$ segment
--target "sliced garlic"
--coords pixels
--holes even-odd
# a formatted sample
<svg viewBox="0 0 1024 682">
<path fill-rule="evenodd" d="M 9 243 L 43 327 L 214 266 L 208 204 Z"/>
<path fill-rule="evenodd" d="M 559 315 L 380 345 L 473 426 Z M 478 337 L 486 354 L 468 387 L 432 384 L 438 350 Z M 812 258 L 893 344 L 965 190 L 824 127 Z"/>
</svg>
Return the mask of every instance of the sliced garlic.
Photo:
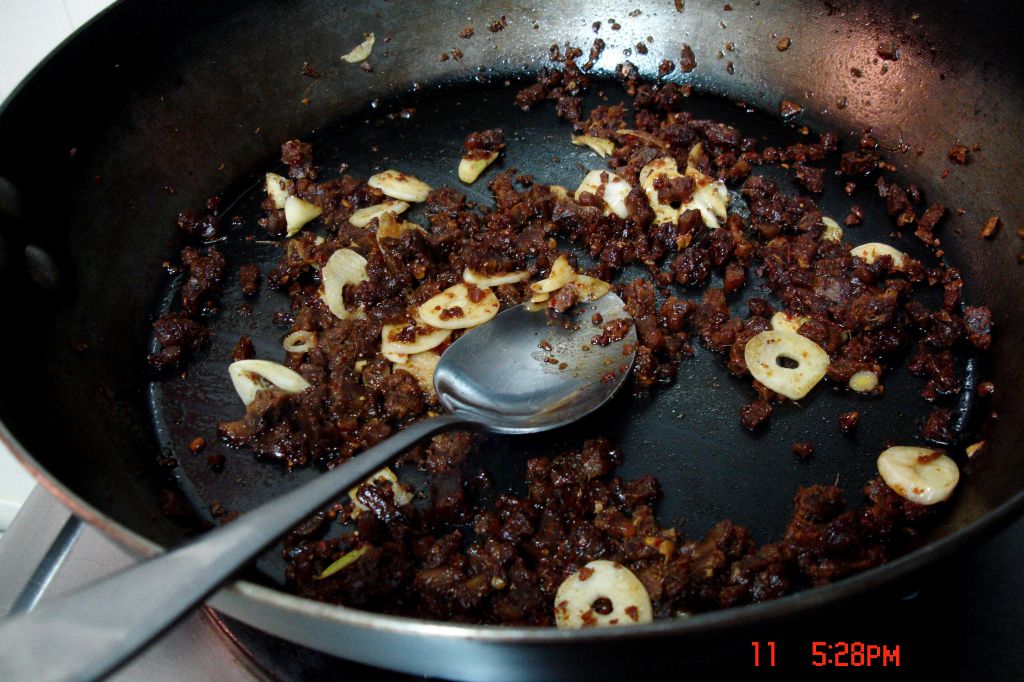
<svg viewBox="0 0 1024 682">
<path fill-rule="evenodd" d="M 517 283 L 529 279 L 530 275 L 529 271 L 522 271 L 490 275 L 477 272 L 467 267 L 463 273 L 463 281 L 474 284 L 479 287 L 495 287 L 507 284 Z"/>
<path fill-rule="evenodd" d="M 570 280 L 577 288 L 580 301 L 592 301 L 602 297 L 610 291 L 611 285 L 601 280 L 585 275 L 577 274 Z"/>
<path fill-rule="evenodd" d="M 878 375 L 874 372 L 865 370 L 857 372 L 851 377 L 848 383 L 851 390 L 860 393 L 869 393 L 875 390 L 879 384 L 879 380 Z"/>
<path fill-rule="evenodd" d="M 320 207 L 299 198 L 293 195 L 289 195 L 284 202 L 284 209 L 286 221 L 287 236 L 292 236 L 298 232 L 307 223 L 321 215 L 323 211 Z"/>
<path fill-rule="evenodd" d="M 394 363 L 405 364 L 408 356 L 433 349 L 448 339 L 452 330 L 435 328 L 418 318 L 414 320 L 415 327 L 412 332 L 407 331 L 410 325 L 406 323 L 383 325 L 382 332 L 381 353 Z"/>
<path fill-rule="evenodd" d="M 248 359 L 232 362 L 228 368 L 229 375 L 237 393 L 245 405 L 252 403 L 259 391 L 274 387 L 287 393 L 300 393 L 311 385 L 298 373 L 280 364 L 266 360 Z"/>
<path fill-rule="evenodd" d="M 481 289 L 482 295 L 478 301 L 473 301 L 470 296 L 469 285 L 460 283 L 449 288 L 425 302 L 418 309 L 419 316 L 429 325 L 441 329 L 462 329 L 474 327 L 489 321 L 498 313 L 501 305 L 491 289 Z"/>
<path fill-rule="evenodd" d="M 781 311 L 774 314 L 770 321 L 772 329 L 797 333 L 802 325 L 811 318 L 803 316 L 792 316 L 787 313 Z"/>
<path fill-rule="evenodd" d="M 316 580 L 321 580 L 330 576 L 346 568 L 357 560 L 370 549 L 371 545 L 364 545 L 347 553 L 324 569 L 322 573 L 314 578 Z"/>
<path fill-rule="evenodd" d="M 320 296 L 331 312 L 340 319 L 348 319 L 354 315 L 345 307 L 343 295 L 344 287 L 348 285 L 357 285 L 369 278 L 366 269 L 367 260 L 351 249 L 344 248 L 338 250 L 333 253 L 322 270 L 323 291 Z"/>
<path fill-rule="evenodd" d="M 568 198 L 568 190 L 564 186 L 558 185 L 550 185 L 548 188 L 550 193 L 558 199 L 563 200 Z"/>
<path fill-rule="evenodd" d="M 887 485 L 902 497 L 922 505 L 931 505 L 948 499 L 959 480 L 959 471 L 955 461 L 935 449 L 910 446 L 893 446 L 882 452 L 877 461 L 878 471 Z"/>
<path fill-rule="evenodd" d="M 660 157 L 652 160 L 642 168 L 638 176 L 638 179 L 642 186 L 648 184 L 652 174 L 667 174 L 672 177 L 672 174 L 679 175 L 678 166 L 674 158 L 670 157 Z"/>
<path fill-rule="evenodd" d="M 374 33 L 364 33 L 364 40 L 347 54 L 341 57 L 342 60 L 351 63 L 357 63 L 366 60 L 371 54 L 375 41 L 375 37 Z"/>
<path fill-rule="evenodd" d="M 385 213 L 391 213 L 396 216 L 398 216 L 409 208 L 409 204 L 405 201 L 393 200 L 388 200 L 382 203 L 360 209 L 356 211 L 350 216 L 349 221 L 353 226 L 360 227 L 366 227 L 374 218 L 379 218 Z"/>
<path fill-rule="evenodd" d="M 711 229 L 719 228 L 719 220 L 725 220 L 727 216 L 727 210 L 729 199 L 728 191 L 724 183 L 694 171 L 697 183 L 697 188 L 690 202 L 681 207 L 681 213 L 691 209 L 699 210 L 705 225 Z M 689 168 L 686 175 L 691 175 Z"/>
<path fill-rule="evenodd" d="M 841 242 L 844 234 L 842 227 L 832 218 L 826 216 L 821 218 L 822 223 L 826 226 L 820 238 L 822 241 L 829 241 L 837 243 Z"/>
<path fill-rule="evenodd" d="M 624 219 L 629 215 L 625 200 L 631 189 L 629 184 L 624 180 L 611 172 L 598 170 L 593 170 L 586 175 L 573 196 L 578 201 L 585 191 L 600 197 L 604 202 L 606 208 L 605 213 L 613 213 L 617 216 Z"/>
<path fill-rule="evenodd" d="M 548 300 L 551 292 L 557 291 L 567 284 L 572 283 L 577 287 L 580 301 L 591 301 L 600 298 L 609 292 L 611 287 L 609 283 L 589 276 L 575 273 L 564 256 L 559 256 L 552 265 L 550 273 L 547 278 L 529 285 L 534 294 L 531 298 L 531 303 L 541 303 Z"/>
<path fill-rule="evenodd" d="M 760 333 L 749 340 L 745 348 L 745 360 L 749 370 L 755 379 L 771 390 L 793 400 L 800 400 L 824 377 L 829 364 L 829 355 L 813 341 L 794 332 L 779 330 L 768 330 Z M 788 368 L 778 364 L 781 357 L 796 363 L 796 367 Z"/>
<path fill-rule="evenodd" d="M 369 178 L 367 184 L 382 191 L 387 196 L 404 201 L 417 203 L 425 201 L 431 191 L 431 187 L 416 177 L 394 170 L 388 169 Z"/>
<path fill-rule="evenodd" d="M 905 267 L 907 255 L 891 246 L 883 243 L 867 243 L 855 247 L 850 250 L 850 254 L 855 257 L 859 257 L 869 265 L 874 263 L 877 258 L 884 256 L 890 256 L 896 269 L 901 270 Z"/>
<path fill-rule="evenodd" d="M 289 190 L 293 185 L 292 181 L 274 173 L 267 173 L 265 183 L 266 194 L 273 200 L 276 209 L 283 209 L 285 206 L 285 202 L 289 195 Z"/>
<path fill-rule="evenodd" d="M 388 467 L 384 467 L 375 473 L 361 484 L 349 490 L 348 495 L 354 506 L 352 517 L 357 517 L 361 512 L 370 511 L 357 497 L 358 489 L 364 484 L 379 485 L 390 485 L 393 495 L 393 500 L 397 506 L 403 506 L 412 502 L 413 496 L 399 481 L 395 473 Z"/>
<path fill-rule="evenodd" d="M 381 246 L 381 240 L 386 238 L 395 239 L 399 239 L 406 233 L 412 231 L 418 231 L 425 234 L 425 230 L 417 224 L 407 221 L 399 221 L 393 213 L 389 212 L 385 212 L 378 218 L 378 227 L 375 235 L 379 246 Z"/>
<path fill-rule="evenodd" d="M 499 153 L 495 151 L 488 154 L 482 157 L 473 157 L 465 156 L 461 158 L 458 170 L 458 174 L 460 181 L 466 184 L 472 184 L 482 174 L 484 170 L 498 158 Z"/>
<path fill-rule="evenodd" d="M 310 331 L 296 331 L 286 336 L 283 341 L 283 347 L 286 352 L 293 353 L 303 353 L 307 352 L 317 345 L 317 333 Z"/>
<path fill-rule="evenodd" d="M 678 170 L 677 164 L 672 157 L 663 157 L 654 159 L 642 168 L 639 175 L 641 186 L 648 198 L 648 202 L 655 213 L 656 223 L 676 222 L 681 215 L 688 210 L 699 210 L 703 221 L 708 228 L 715 229 L 719 227 L 719 221 L 726 218 L 729 198 L 728 191 L 724 183 L 698 171 L 693 161 L 693 154 L 691 151 L 691 163 L 681 175 Z M 655 184 L 660 177 L 664 181 L 684 176 L 693 178 L 694 190 L 690 200 L 676 208 L 661 202 Z"/>
<path fill-rule="evenodd" d="M 588 135 L 572 136 L 572 144 L 579 146 L 584 146 L 588 147 L 604 158 L 610 155 L 614 152 L 614 142 L 608 139 Z"/>
<path fill-rule="evenodd" d="M 649 595 L 641 582 L 630 570 L 615 562 L 606 560 L 598 560 L 590 562 L 577 572 L 565 579 L 558 588 L 555 599 L 555 625 L 561 629 L 573 629 L 649 623 L 653 621 L 653 610 Z M 594 604 L 600 600 L 605 601 L 604 608 L 595 609 Z"/>
<path fill-rule="evenodd" d="M 552 292 L 559 289 L 572 280 L 575 273 L 565 256 L 559 256 L 552 265 L 550 273 L 547 278 L 534 283 L 530 285 L 531 290 L 537 294 L 543 294 Z"/>
<path fill-rule="evenodd" d="M 431 393 L 435 392 L 433 379 L 434 373 L 441 357 L 438 353 L 431 351 L 426 351 L 409 355 L 406 363 L 402 364 L 400 368 L 412 374 L 416 379 L 420 387 L 424 392 Z"/>
</svg>

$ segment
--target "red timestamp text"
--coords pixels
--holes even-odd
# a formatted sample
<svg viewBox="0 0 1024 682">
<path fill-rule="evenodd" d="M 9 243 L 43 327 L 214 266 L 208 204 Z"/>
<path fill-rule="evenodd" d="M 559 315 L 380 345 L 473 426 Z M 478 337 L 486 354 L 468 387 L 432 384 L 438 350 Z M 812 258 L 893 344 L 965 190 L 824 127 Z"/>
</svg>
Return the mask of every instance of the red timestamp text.
<svg viewBox="0 0 1024 682">
<path fill-rule="evenodd" d="M 861 641 L 846 642 L 842 641 L 832 642 L 816 641 L 811 644 L 812 659 L 811 664 L 816 667 L 900 667 L 900 645 L 866 643 Z"/>
</svg>

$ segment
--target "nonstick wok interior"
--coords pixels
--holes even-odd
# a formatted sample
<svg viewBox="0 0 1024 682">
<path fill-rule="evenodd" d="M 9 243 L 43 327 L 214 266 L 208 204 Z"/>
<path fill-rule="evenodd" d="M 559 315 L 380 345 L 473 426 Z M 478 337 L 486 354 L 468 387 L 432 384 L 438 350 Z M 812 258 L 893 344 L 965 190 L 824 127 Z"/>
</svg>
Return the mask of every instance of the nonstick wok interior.
<svg viewBox="0 0 1024 682">
<path fill-rule="evenodd" d="M 202 410 L 202 420 L 168 428 L 179 417 L 167 408 L 196 403 L 157 400 L 160 439 L 152 437 L 144 359 L 155 303 L 168 285 L 160 264 L 175 251 L 173 223 L 178 211 L 201 206 L 209 193 L 242 196 L 273 164 L 280 141 L 295 137 L 348 142 L 339 154 L 365 175 L 384 159 L 344 138 L 360 122 L 418 93 L 424 102 L 406 129 L 435 123 L 442 127 L 396 145 L 388 127 L 360 129 L 381 136 L 383 151 L 429 179 L 450 171 L 451 148 L 490 116 L 521 136 L 506 160 L 534 173 L 549 167 L 548 181 L 574 185 L 574 161 L 586 155 L 567 145 L 568 132 L 547 110 L 523 118 L 506 104 L 512 90 L 499 82 L 539 69 L 552 42 L 589 46 L 592 21 L 617 18 L 623 29 L 600 34 L 610 44 L 598 66 L 607 71 L 622 59 L 622 50 L 651 35 L 650 54 L 630 58 L 648 75 L 662 58 L 677 59 L 680 42 L 692 44 L 699 66 L 686 80 L 698 88 L 774 113 L 782 96 L 802 102 L 801 123 L 854 136 L 868 125 L 888 148 L 905 142 L 908 152 L 891 154 L 904 179 L 923 186 L 930 201 L 967 209 L 964 217 L 947 223 L 942 235 L 948 260 L 964 269 L 966 299 L 991 305 L 999 327 L 991 362 L 998 391 L 990 404 L 997 413 L 988 455 L 969 467 L 969 474 L 938 534 L 946 537 L 1019 503 L 1024 480 L 1017 443 L 1023 416 L 1013 390 L 1020 383 L 1017 249 L 1013 230 L 1024 217 L 1013 179 L 1021 176 L 1020 56 L 1000 53 L 999 33 L 1016 24 L 1020 9 L 950 3 L 911 5 L 894 10 L 869 4 L 764 6 L 737 1 L 729 13 L 717 4 L 636 3 L 637 17 L 615 5 L 546 3 L 540 8 L 507 4 L 469 3 L 423 8 L 396 4 L 179 3 L 165 7 L 124 1 L 74 38 L 8 102 L 0 117 L 5 318 L 1 419 L 78 510 L 136 548 L 181 542 L 186 532 L 167 516 L 171 478 L 188 479 L 198 508 L 215 499 L 241 511 L 286 483 L 273 468 L 235 452 L 219 478 L 181 447 L 181 441 L 223 415 Z M 819 417 L 840 411 L 824 390 L 799 414 L 780 411 L 761 441 L 740 433 L 735 413 L 744 392 L 704 356 L 684 364 L 674 387 L 636 410 L 641 421 L 621 420 L 627 459 L 623 474 L 656 473 L 667 488 L 661 515 L 695 534 L 726 514 L 753 527 L 760 541 L 784 521 L 795 484 L 828 481 L 833 470 L 854 490 L 867 478 L 877 449 L 876 430 L 918 414 L 912 385 L 889 384 L 886 399 L 872 404 L 856 441 L 829 447 Z M 329 650 L 339 618 L 316 609 L 235 592 L 229 603 L 250 601 L 249 618 L 315 624 L 306 641 Z M 692 104 L 751 133 L 789 134 L 768 114 L 750 115 L 720 100 L 700 97 Z M 371 29 L 379 36 L 371 74 L 337 61 Z M 971 164 L 940 179 L 948 146 L 956 139 L 982 145 Z M 809 466 L 795 464 L 787 445 L 810 435 L 821 453 Z M 1009 228 L 992 243 L 974 237 L 986 217 L 998 213 Z M 642 461 L 635 456 L 662 437 L 679 457 Z M 512 468 L 532 448 L 549 449 L 549 441 L 538 439 L 513 447 L 501 460 Z M 221 389 L 204 398 L 230 416 L 241 408 Z M 901 55 L 883 72 L 876 45 L 896 41 Z M 558 165 L 533 162 L 549 138 L 562 158 Z M 315 87 L 299 73 L 303 60 L 324 67 Z M 686 390 L 695 386 L 715 399 L 696 409 Z M 492 35 L 483 26 L 504 13 L 509 27 Z M 438 54 L 457 46 L 464 59 L 439 62 Z M 746 616 L 725 613 L 707 621 L 709 628 Z M 208 385 L 226 387 L 212 359 Z M 462 42 L 457 33 L 472 20 L 477 36 Z M 447 115 L 456 102 L 474 118 Z M 785 53 L 775 48 L 783 34 L 793 40 Z M 729 475 L 706 477 L 708 462 Z M 267 576 L 281 575 L 272 562 L 261 565 Z M 873 229 L 882 237 L 888 229 L 880 216 Z M 260 299 L 260 313 L 269 315 L 275 305 Z M 715 57 L 731 41 L 736 51 Z M 473 84 L 478 75 L 497 86 Z"/>
</svg>

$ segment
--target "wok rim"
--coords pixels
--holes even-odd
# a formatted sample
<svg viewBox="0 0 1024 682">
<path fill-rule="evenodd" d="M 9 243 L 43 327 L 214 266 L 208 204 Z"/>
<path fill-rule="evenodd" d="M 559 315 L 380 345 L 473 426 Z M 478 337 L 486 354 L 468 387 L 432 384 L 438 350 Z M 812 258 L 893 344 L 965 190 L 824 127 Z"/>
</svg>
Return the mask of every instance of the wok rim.
<svg viewBox="0 0 1024 682">
<path fill-rule="evenodd" d="M 240 603 L 252 602 L 337 626 L 345 626 L 410 637 L 429 636 L 433 638 L 503 644 L 561 645 L 570 642 L 595 642 L 715 632 L 772 621 L 823 606 L 827 606 L 885 586 L 937 562 L 968 545 L 998 532 L 1024 512 L 1024 490 L 1020 490 L 978 519 L 944 537 L 883 564 L 821 587 L 804 589 L 770 601 L 699 613 L 691 617 L 656 620 L 649 624 L 628 627 L 562 630 L 552 627 L 521 627 L 448 623 L 378 613 L 312 600 L 243 579 L 230 580 L 203 602 L 230 617 L 235 611 L 232 599 L 220 596 L 223 592 Z M 89 503 L 56 478 L 22 446 L 0 418 L 0 441 L 38 484 L 74 514 L 141 560 L 162 554 L 168 549 L 133 531 Z M 69 34 L 42 58 L 0 102 L 0 118 L 19 96 L 26 85 L 74 40 L 111 12 L 126 4 L 125 0 L 115 0 Z M 316 644 L 305 641 L 304 645 L 318 648 Z M 263 624 L 254 626 L 269 632 Z"/>
<path fill-rule="evenodd" d="M 233 598 L 257 603 L 335 625 L 353 627 L 406 636 L 428 636 L 436 638 L 494 643 L 539 644 L 563 644 L 569 641 L 593 642 L 720 631 L 740 626 L 767 622 L 834 603 L 882 587 L 936 562 L 1011 521 L 1024 510 L 1024 491 L 1020 491 L 979 519 L 949 535 L 886 563 L 824 586 L 806 589 L 770 601 L 700 613 L 691 617 L 657 620 L 649 624 L 620 628 L 562 630 L 552 627 L 530 627 L 447 623 L 372 612 L 312 600 L 242 579 L 231 580 L 204 602 L 230 616 L 233 612 L 231 600 L 218 596 L 225 591 Z M 165 548 L 117 522 L 81 498 L 38 463 L 0 421 L 0 440 L 42 487 L 78 517 L 142 560 L 166 552 Z"/>
</svg>

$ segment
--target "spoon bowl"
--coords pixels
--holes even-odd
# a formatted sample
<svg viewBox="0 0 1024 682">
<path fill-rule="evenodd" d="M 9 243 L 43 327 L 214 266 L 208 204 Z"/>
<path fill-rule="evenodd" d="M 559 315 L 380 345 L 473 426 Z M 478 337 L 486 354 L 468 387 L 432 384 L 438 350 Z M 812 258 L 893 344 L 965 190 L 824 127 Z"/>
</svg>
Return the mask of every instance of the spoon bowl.
<svg viewBox="0 0 1024 682">
<path fill-rule="evenodd" d="M 580 304 L 569 314 L 551 321 L 543 311 L 527 303 L 504 311 L 490 322 L 466 333 L 445 351 L 435 371 L 434 384 L 440 401 L 452 413 L 496 433 L 521 434 L 547 430 L 570 423 L 598 408 L 614 395 L 627 377 L 635 356 L 637 344 L 636 333 L 622 300 L 614 294 L 608 294 L 594 301 Z M 602 334 L 604 325 L 617 320 L 626 321 L 628 328 L 621 340 L 603 345 L 593 341 Z"/>
</svg>

